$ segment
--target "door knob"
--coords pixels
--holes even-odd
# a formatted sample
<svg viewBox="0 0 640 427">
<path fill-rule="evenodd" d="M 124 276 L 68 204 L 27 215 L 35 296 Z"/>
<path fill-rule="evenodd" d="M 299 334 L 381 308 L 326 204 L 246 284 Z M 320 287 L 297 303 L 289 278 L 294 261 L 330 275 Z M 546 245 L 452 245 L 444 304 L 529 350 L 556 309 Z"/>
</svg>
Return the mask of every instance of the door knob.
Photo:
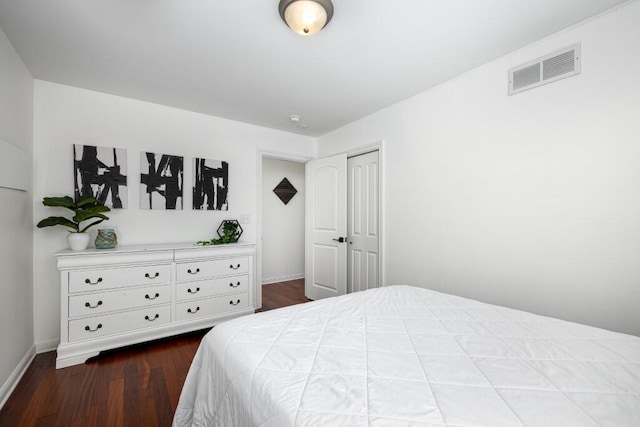
<svg viewBox="0 0 640 427">
<path fill-rule="evenodd" d="M 331 240 L 336 241 L 340 243 L 344 243 L 346 240 L 346 238 L 342 237 L 337 238 L 339 239 L 333 239 Z"/>
</svg>

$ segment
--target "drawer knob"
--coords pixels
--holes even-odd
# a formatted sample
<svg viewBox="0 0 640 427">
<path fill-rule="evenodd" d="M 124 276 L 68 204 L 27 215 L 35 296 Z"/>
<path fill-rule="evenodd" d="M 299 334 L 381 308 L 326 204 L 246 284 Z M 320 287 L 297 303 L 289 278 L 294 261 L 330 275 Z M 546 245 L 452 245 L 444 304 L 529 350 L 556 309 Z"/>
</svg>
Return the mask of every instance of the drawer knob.
<svg viewBox="0 0 640 427">
<path fill-rule="evenodd" d="M 91 305 L 91 303 L 86 301 L 85 306 L 86 307 L 93 309 L 98 307 L 102 305 L 103 303 L 104 302 L 100 300 L 95 304 L 97 305 Z"/>
<path fill-rule="evenodd" d="M 153 318 L 151 318 L 147 315 L 145 316 L 145 320 L 150 321 L 154 321 L 159 318 L 159 314 L 157 312 Z"/>
<path fill-rule="evenodd" d="M 102 328 L 103 325 L 100 322 L 95 329 L 91 329 L 89 325 L 85 326 L 85 331 L 94 332 Z"/>
<path fill-rule="evenodd" d="M 240 286 L 241 284 L 241 282 L 237 282 L 236 284 L 232 283 L 229 283 L 229 286 L 235 288 Z"/>
<path fill-rule="evenodd" d="M 233 267 L 235 266 L 231 265 L 230 264 L 229 268 L 235 270 L 239 269 L 241 266 L 242 265 L 238 263 L 237 266 Z"/>
<path fill-rule="evenodd" d="M 160 273 L 158 272 L 156 272 L 152 277 L 149 273 L 145 273 L 145 277 L 151 279 L 155 279 L 159 277 Z"/>
<path fill-rule="evenodd" d="M 91 285 L 96 285 L 102 282 L 104 278 L 100 277 L 96 280 L 98 281 L 92 282 L 90 278 L 85 279 L 85 283 Z"/>
<path fill-rule="evenodd" d="M 237 305 L 241 302 L 239 298 L 236 302 L 230 301 L 230 305 L 234 305 L 233 306 Z"/>
<path fill-rule="evenodd" d="M 187 270 L 188 273 L 194 275 L 199 273 L 200 271 L 200 269 L 198 268 L 196 268 L 195 271 L 193 271 L 190 269 Z"/>
<path fill-rule="evenodd" d="M 145 295 L 145 299 L 151 300 L 155 300 L 156 299 L 160 296 L 159 293 L 155 293 L 155 296 L 152 297 L 148 294 Z"/>
<path fill-rule="evenodd" d="M 192 314 L 198 312 L 200 309 L 199 305 L 195 310 L 192 310 L 190 307 L 187 311 Z"/>
<path fill-rule="evenodd" d="M 193 294 L 199 293 L 200 289 L 201 288 L 197 287 L 194 292 L 191 288 L 188 288 L 188 293 Z"/>
</svg>

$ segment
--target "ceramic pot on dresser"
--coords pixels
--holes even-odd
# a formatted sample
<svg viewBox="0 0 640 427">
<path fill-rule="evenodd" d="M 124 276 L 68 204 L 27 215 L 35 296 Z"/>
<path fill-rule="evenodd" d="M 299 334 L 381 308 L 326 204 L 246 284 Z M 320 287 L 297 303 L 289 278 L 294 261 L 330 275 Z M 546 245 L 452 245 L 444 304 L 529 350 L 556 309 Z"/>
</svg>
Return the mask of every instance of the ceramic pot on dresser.
<svg viewBox="0 0 640 427">
<path fill-rule="evenodd" d="M 238 243 L 225 245 L 200 247 L 192 244 L 137 246 L 123 246 L 109 250 L 64 251 L 56 255 L 61 277 L 61 337 L 57 352 L 56 368 L 61 368 L 81 363 L 105 350 L 210 327 L 224 320 L 254 312 L 258 305 L 256 301 L 255 260 L 255 245 Z"/>
</svg>

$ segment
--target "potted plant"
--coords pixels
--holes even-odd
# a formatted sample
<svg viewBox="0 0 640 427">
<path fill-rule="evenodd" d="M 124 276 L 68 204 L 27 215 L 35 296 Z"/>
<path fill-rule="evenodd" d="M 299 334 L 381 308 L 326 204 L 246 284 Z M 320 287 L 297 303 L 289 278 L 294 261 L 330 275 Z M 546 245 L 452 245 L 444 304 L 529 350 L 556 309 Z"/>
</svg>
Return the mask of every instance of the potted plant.
<svg viewBox="0 0 640 427">
<path fill-rule="evenodd" d="M 218 245 L 223 244 L 234 243 L 238 242 L 240 236 L 243 232 L 242 228 L 237 220 L 224 220 L 220 225 L 217 231 L 219 238 L 213 238 L 207 241 L 198 241 L 197 244 L 205 246 L 212 245 Z"/>
<path fill-rule="evenodd" d="M 69 227 L 71 231 L 67 238 L 69 245 L 72 250 L 83 250 L 87 248 L 89 241 L 89 236 L 86 232 L 89 228 L 109 219 L 104 213 L 110 211 L 110 208 L 105 206 L 102 202 L 95 198 L 89 197 L 75 202 L 73 198 L 68 196 L 62 197 L 45 197 L 43 200 L 43 206 L 67 208 L 73 212 L 73 216 L 71 219 L 61 216 L 51 216 L 40 221 L 36 227 L 41 228 L 58 225 Z M 82 225 L 83 222 L 93 219 L 98 219 L 86 225 Z"/>
</svg>

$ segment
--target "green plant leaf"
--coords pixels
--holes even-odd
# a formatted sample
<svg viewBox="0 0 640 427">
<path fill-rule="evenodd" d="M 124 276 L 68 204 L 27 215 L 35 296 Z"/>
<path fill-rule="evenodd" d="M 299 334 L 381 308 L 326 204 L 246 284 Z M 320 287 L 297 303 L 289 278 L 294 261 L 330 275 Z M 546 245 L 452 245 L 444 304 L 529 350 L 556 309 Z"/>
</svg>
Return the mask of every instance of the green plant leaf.
<svg viewBox="0 0 640 427">
<path fill-rule="evenodd" d="M 98 203 L 98 200 L 96 198 L 92 197 L 87 197 L 85 198 L 80 200 L 75 204 L 79 207 L 89 204 L 93 204 Z"/>
<path fill-rule="evenodd" d="M 51 207 L 63 207 L 68 209 L 75 210 L 75 204 L 72 198 L 68 196 L 62 197 L 45 197 L 43 200 L 43 205 Z"/>
<path fill-rule="evenodd" d="M 96 221 L 92 223 L 91 223 L 80 230 L 79 230 L 80 232 L 84 232 L 91 227 L 96 225 L 104 221 L 104 219 L 99 219 L 101 220 Z"/>
<path fill-rule="evenodd" d="M 108 212 L 112 210 L 108 207 L 103 205 L 97 205 L 99 206 L 92 207 L 90 210 L 93 212 Z"/>
<path fill-rule="evenodd" d="M 107 220 L 110 218 L 105 215 L 101 213 L 97 212 L 89 211 L 78 211 L 74 217 L 73 216 L 73 221 L 74 221 L 79 224 L 84 221 L 87 220 L 94 218 L 102 218 L 102 220 Z"/>
<path fill-rule="evenodd" d="M 60 225 L 70 228 L 75 231 L 78 231 L 78 225 L 72 221 L 64 217 L 57 216 L 53 216 L 42 220 L 37 224 L 37 228 L 42 228 L 51 226 Z"/>
<path fill-rule="evenodd" d="M 211 240 L 205 241 L 199 241 L 195 243 L 198 245 L 205 246 L 218 245 L 226 243 L 221 239 L 212 238 Z"/>
<path fill-rule="evenodd" d="M 109 218 L 102 214 L 102 212 L 108 212 L 110 209 L 104 206 L 94 206 L 81 209 L 77 209 L 74 218 L 75 221 L 80 222 L 87 219 L 100 215 L 104 216 L 104 220 Z"/>
<path fill-rule="evenodd" d="M 63 217 L 49 217 L 39 222 L 37 226 L 41 228 L 56 225 L 61 225 L 68 227 L 77 232 L 84 232 L 89 228 L 102 222 L 110 218 L 102 213 L 112 210 L 108 207 L 104 206 L 103 202 L 93 197 L 87 197 L 75 203 L 72 197 L 68 196 L 62 197 L 45 197 L 43 200 L 43 205 L 53 207 L 64 207 L 74 212 L 74 217 L 70 219 Z M 98 217 L 98 220 L 93 222 L 85 227 L 81 227 L 81 222 Z"/>
<path fill-rule="evenodd" d="M 77 204 L 76 204 L 78 208 L 84 207 L 97 206 L 103 206 L 103 203 L 101 202 L 97 199 L 93 197 L 87 197 L 77 202 Z M 106 211 L 111 210 L 107 207 L 105 207 L 108 210 Z"/>
</svg>

